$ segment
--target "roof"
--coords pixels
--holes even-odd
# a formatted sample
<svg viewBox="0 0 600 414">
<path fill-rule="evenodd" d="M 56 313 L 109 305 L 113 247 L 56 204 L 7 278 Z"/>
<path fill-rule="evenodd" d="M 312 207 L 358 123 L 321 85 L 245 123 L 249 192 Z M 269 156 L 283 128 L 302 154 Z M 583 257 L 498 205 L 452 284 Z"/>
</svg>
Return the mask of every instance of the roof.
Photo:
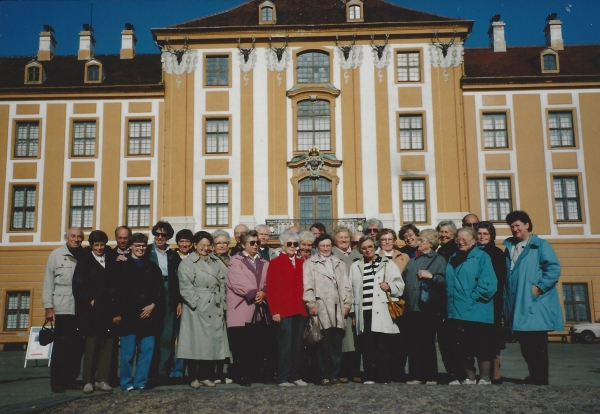
<svg viewBox="0 0 600 414">
<path fill-rule="evenodd" d="M 84 83 L 84 68 L 88 60 L 79 60 L 75 55 L 63 56 L 54 56 L 50 61 L 39 61 L 43 68 L 46 79 L 42 84 L 24 84 L 25 66 L 36 58 L 28 57 L 0 57 L 0 93 L 8 91 L 26 93 L 58 92 L 82 90 L 88 93 L 98 90 L 106 91 L 111 89 L 125 92 L 132 89 L 148 88 L 159 87 L 163 89 L 161 59 L 159 54 L 140 54 L 131 59 L 121 59 L 119 55 L 98 55 L 93 58 L 101 63 L 105 78 L 102 83 Z"/>
<path fill-rule="evenodd" d="M 543 46 L 509 47 L 506 52 L 495 52 L 490 48 L 466 48 L 464 52 L 465 74 L 462 84 L 479 83 L 503 83 L 507 81 L 518 83 L 537 81 L 546 82 L 561 82 L 590 80 L 595 81 L 600 80 L 600 45 L 579 45 L 565 46 L 565 50 L 557 51 L 560 73 L 542 73 L 540 55 L 549 47 Z"/>
<path fill-rule="evenodd" d="M 363 0 L 364 16 L 364 23 L 347 23 L 346 16 L 346 0 L 269 0 L 276 6 L 276 23 L 274 27 L 290 25 L 356 24 L 392 22 L 396 23 L 409 22 L 455 21 L 462 20 L 419 11 L 395 5 L 382 0 Z M 258 15 L 259 5 L 265 0 L 250 0 L 238 6 L 226 11 L 170 26 L 167 29 L 184 28 L 256 26 L 266 27 L 259 24 Z"/>
</svg>

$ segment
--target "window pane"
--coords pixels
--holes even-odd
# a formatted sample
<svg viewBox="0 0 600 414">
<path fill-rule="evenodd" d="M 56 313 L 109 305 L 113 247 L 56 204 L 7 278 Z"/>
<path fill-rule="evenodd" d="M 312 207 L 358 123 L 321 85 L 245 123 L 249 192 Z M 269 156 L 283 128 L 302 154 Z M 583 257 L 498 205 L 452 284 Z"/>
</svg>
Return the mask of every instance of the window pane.
<svg viewBox="0 0 600 414">
<path fill-rule="evenodd" d="M 419 150 L 424 148 L 423 139 L 423 128 L 422 115 L 400 115 L 399 122 L 400 146 L 401 150 Z"/>
<path fill-rule="evenodd" d="M 548 118 L 550 133 L 551 146 L 574 146 L 574 135 L 572 113 L 570 112 L 550 112 Z"/>
<path fill-rule="evenodd" d="M 309 151 L 312 147 L 316 147 L 322 151 L 329 151 L 331 148 L 331 133 L 330 110 L 330 105 L 329 101 L 321 100 L 314 101 L 308 100 L 298 102 L 298 115 L 297 119 L 298 129 L 298 151 Z"/>
<path fill-rule="evenodd" d="M 403 217 L 403 222 L 407 223 L 412 222 L 427 222 L 426 208 L 425 180 L 419 179 L 408 179 L 402 181 L 402 195 Z"/>
<path fill-rule="evenodd" d="M 140 185 L 128 185 L 127 214 L 127 225 L 131 227 L 148 227 L 150 222 L 150 185 L 144 184 Z"/>
<path fill-rule="evenodd" d="M 329 54 L 322 52 L 306 52 L 297 56 L 298 64 L 297 73 L 298 83 L 329 83 Z"/>
<path fill-rule="evenodd" d="M 488 220 L 493 221 L 503 221 L 507 214 L 512 211 L 512 203 L 510 179 L 504 178 L 491 178 L 486 181 L 487 208 Z"/>
<path fill-rule="evenodd" d="M 11 217 L 11 229 L 17 230 L 34 229 L 36 195 L 36 188 L 33 186 L 17 186 L 13 188 L 12 206 Z"/>
<path fill-rule="evenodd" d="M 397 80 L 400 82 L 420 82 L 420 56 L 419 52 L 398 52 L 397 55 Z"/>
<path fill-rule="evenodd" d="M 39 124 L 36 122 L 19 122 L 17 125 L 14 153 L 15 157 L 36 157 L 38 154 L 39 132 Z"/>
<path fill-rule="evenodd" d="M 566 320 L 570 322 L 591 322 L 587 284 L 563 284 L 563 298 Z"/>
<path fill-rule="evenodd" d="M 206 124 L 206 153 L 224 153 L 228 152 L 229 132 L 229 119 L 207 119 Z"/>
<path fill-rule="evenodd" d="M 507 148 L 508 144 L 506 120 L 506 114 L 483 114 L 484 148 Z"/>
<path fill-rule="evenodd" d="M 208 86 L 227 86 L 229 78 L 229 56 L 210 56 L 206 58 L 206 82 Z"/>
<path fill-rule="evenodd" d="M 73 143 L 72 156 L 95 156 L 96 127 L 96 122 L 74 122 L 73 127 Z"/>
<path fill-rule="evenodd" d="M 229 225 L 229 188 L 227 183 L 207 183 L 205 190 L 205 221 L 207 226 L 225 226 Z"/>
<path fill-rule="evenodd" d="M 555 177 L 553 182 L 556 216 L 557 220 L 570 220 L 577 221 L 581 220 L 581 213 L 579 196 L 578 191 L 578 182 L 576 177 Z"/>
<path fill-rule="evenodd" d="M 129 121 L 129 136 L 128 155 L 151 155 L 151 140 L 152 128 L 150 120 L 143 120 L 141 121 Z"/>
</svg>

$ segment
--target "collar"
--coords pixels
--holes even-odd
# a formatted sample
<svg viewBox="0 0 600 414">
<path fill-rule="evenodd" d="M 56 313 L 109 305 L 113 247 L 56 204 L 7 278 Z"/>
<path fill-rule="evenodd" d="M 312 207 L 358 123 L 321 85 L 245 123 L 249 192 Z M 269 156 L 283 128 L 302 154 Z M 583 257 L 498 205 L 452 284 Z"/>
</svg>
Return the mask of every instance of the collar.
<svg viewBox="0 0 600 414">
<path fill-rule="evenodd" d="M 243 256 L 248 258 L 254 261 L 260 259 L 260 256 L 257 252 L 254 257 L 251 257 L 247 252 L 243 251 L 242 252 Z"/>
</svg>

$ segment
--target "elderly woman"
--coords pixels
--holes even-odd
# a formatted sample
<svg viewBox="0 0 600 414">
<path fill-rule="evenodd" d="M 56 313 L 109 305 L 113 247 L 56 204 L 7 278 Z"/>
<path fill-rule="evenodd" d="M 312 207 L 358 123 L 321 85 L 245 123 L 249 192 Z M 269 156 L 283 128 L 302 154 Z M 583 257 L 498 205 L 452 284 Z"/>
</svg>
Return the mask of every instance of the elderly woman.
<svg viewBox="0 0 600 414">
<path fill-rule="evenodd" d="M 409 370 L 410 385 L 422 384 L 433 385 L 437 384 L 437 357 L 435 345 L 438 309 L 443 306 L 443 297 L 445 290 L 445 276 L 446 260 L 435 252 L 439 244 L 438 231 L 431 229 L 426 229 L 421 231 L 417 241 L 419 248 L 420 254 L 409 261 L 402 274 L 405 284 L 403 296 L 405 302 L 405 311 L 402 320 L 407 347 Z M 433 293 L 426 302 L 421 299 L 421 289 Z"/>
<path fill-rule="evenodd" d="M 436 229 L 438 232 L 440 245 L 437 251 L 438 254 L 442 256 L 448 261 L 451 255 L 455 253 L 458 249 L 455 240 L 456 230 L 457 232 L 456 226 L 453 221 L 447 220 L 439 223 Z"/>
<path fill-rule="evenodd" d="M 308 385 L 298 375 L 298 371 L 302 358 L 303 345 L 302 338 L 307 319 L 307 313 L 302 299 L 303 293 L 303 270 L 304 260 L 296 256 L 296 250 L 299 244 L 299 234 L 288 230 L 279 235 L 283 253 L 271 261 L 267 273 L 267 299 L 272 319 L 277 325 L 278 361 L 277 376 L 276 380 L 279 386 Z"/>
<path fill-rule="evenodd" d="M 315 239 L 314 246 L 318 252 L 304 263 L 303 270 L 304 291 L 303 298 L 311 316 L 318 316 L 325 331 L 324 338 L 317 346 L 317 360 L 320 379 L 320 385 L 341 385 L 340 377 L 342 342 L 346 326 L 345 319 L 352 305 L 352 294 L 344 262 L 331 255 L 334 240 L 327 234 L 323 234 Z"/>
<path fill-rule="evenodd" d="M 192 241 L 193 239 L 193 234 L 191 230 L 187 229 L 183 229 L 178 231 L 176 235 L 176 243 L 178 247 L 174 250 L 177 252 L 181 259 L 186 259 L 191 252 L 193 245 Z"/>
<path fill-rule="evenodd" d="M 194 249 L 187 259 L 182 261 L 179 267 L 178 272 L 180 291 L 184 301 L 181 318 L 181 325 L 177 348 L 177 358 L 187 359 L 190 376 L 194 379 L 190 386 L 195 389 L 205 386 L 214 387 L 213 378 L 217 362 L 229 357 L 229 349 L 225 325 L 225 294 L 226 290 L 225 283 L 227 271 L 225 266 L 215 255 L 211 254 L 213 239 L 209 232 L 200 231 L 194 234 L 193 241 Z"/>
<path fill-rule="evenodd" d="M 223 230 L 218 229 L 211 234 L 214 241 L 213 247 L 213 251 L 216 256 L 227 266 L 229 262 L 230 258 L 229 251 L 229 244 L 231 243 L 231 239 L 229 233 Z"/>
<path fill-rule="evenodd" d="M 450 373 L 453 380 L 449 385 L 460 385 L 463 378 L 462 384 L 473 384 L 486 385 L 490 384 L 490 367 L 495 355 L 494 316 L 494 309 L 492 298 L 497 289 L 497 281 L 490 257 L 480 249 L 476 247 L 476 233 L 474 228 L 460 228 L 455 239 L 459 250 L 451 257 L 446 269 L 447 313 L 446 325 L 450 337 L 455 338 L 452 342 L 452 357 L 454 361 L 452 365 L 455 371 Z M 480 372 L 480 381 L 476 381 L 474 370 L 468 361 L 477 358 Z"/>
<path fill-rule="evenodd" d="M 390 293 L 391 297 L 396 299 L 402 295 L 404 289 L 404 285 L 399 268 L 387 257 L 376 253 L 375 240 L 372 236 L 364 236 L 359 242 L 359 249 L 363 254 L 363 259 L 353 263 L 350 269 L 350 279 L 353 295 L 353 310 L 357 336 L 361 344 L 365 377 L 364 384 L 387 383 L 391 378 L 391 368 L 390 364 L 391 354 L 392 336 L 399 333 L 399 329 L 390 316 L 387 306 L 387 298 L 386 291 Z"/>
<path fill-rule="evenodd" d="M 419 235 L 419 229 L 413 224 L 409 223 L 401 227 L 399 231 L 399 238 L 405 242 L 405 246 L 401 247 L 400 250 L 403 253 L 407 254 L 411 259 L 414 258 L 418 249 L 417 239 Z"/>
<path fill-rule="evenodd" d="M 264 358 L 264 338 L 253 338 L 251 329 L 247 325 L 251 324 L 257 306 L 264 306 L 266 294 L 266 275 L 270 263 L 258 256 L 258 249 L 260 245 L 257 231 L 253 230 L 242 233 L 240 241 L 244 250 L 231 257 L 228 267 L 226 283 L 227 287 L 227 322 L 229 342 L 233 354 L 234 364 L 236 368 L 237 382 L 243 386 L 251 386 L 251 374 L 261 376 L 261 362 Z"/>
<path fill-rule="evenodd" d="M 386 256 L 390 260 L 395 263 L 398 268 L 403 271 L 410 258 L 408 255 L 401 252 L 394 247 L 397 239 L 396 233 L 390 229 L 381 229 L 376 237 L 376 240 L 379 245 L 379 249 L 375 252 L 380 256 Z"/>
<path fill-rule="evenodd" d="M 496 335 L 496 352 L 494 362 L 492 368 L 491 379 L 492 383 L 502 383 L 500 371 L 500 352 L 505 346 L 505 333 L 502 326 L 503 312 L 503 293 L 506 280 L 506 264 L 503 251 L 495 245 L 496 231 L 494 225 L 488 221 L 483 221 L 475 224 L 475 228 L 477 232 L 477 246 L 489 255 L 492 263 L 497 280 L 497 290 L 493 297 L 494 309 L 494 323 Z"/>
<path fill-rule="evenodd" d="M 85 385 L 83 391 L 87 395 L 95 390 L 112 391 L 109 382 L 109 375 L 112 350 L 118 324 L 121 320 L 119 307 L 117 301 L 120 290 L 120 281 L 115 271 L 116 261 L 107 261 L 105 251 L 108 236 L 103 231 L 93 230 L 89 236 L 90 250 L 85 250 L 82 259 L 78 262 L 73 275 L 73 292 L 76 309 L 76 317 L 79 322 L 85 338 L 85 348 L 82 379 Z"/>
<path fill-rule="evenodd" d="M 299 234 L 299 242 L 298 257 L 303 258 L 301 259 L 307 260 L 312 257 L 312 248 L 315 238 L 311 231 L 304 231 Z"/>
</svg>

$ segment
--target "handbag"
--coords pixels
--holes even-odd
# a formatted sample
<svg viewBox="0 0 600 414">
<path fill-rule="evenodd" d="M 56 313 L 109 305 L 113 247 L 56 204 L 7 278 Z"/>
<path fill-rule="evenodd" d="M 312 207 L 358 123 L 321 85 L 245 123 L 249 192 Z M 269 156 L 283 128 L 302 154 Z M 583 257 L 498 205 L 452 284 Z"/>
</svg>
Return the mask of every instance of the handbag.
<svg viewBox="0 0 600 414">
<path fill-rule="evenodd" d="M 47 319 L 44 323 L 38 335 L 40 345 L 42 346 L 46 346 L 53 342 L 54 340 L 55 333 L 53 323 L 51 319 Z M 49 321 L 51 327 L 46 327 L 46 323 L 47 325 Z"/>
<path fill-rule="evenodd" d="M 266 336 L 268 331 L 269 325 L 269 320 L 267 319 L 267 315 L 266 304 L 256 304 L 255 308 L 251 322 L 245 324 L 247 330 L 252 339 L 257 339 L 262 338 Z"/>
<path fill-rule="evenodd" d="M 393 301 L 389 291 L 386 292 L 388 310 L 393 321 L 394 320 L 399 319 L 403 315 L 404 311 L 405 304 L 405 300 L 401 299 L 397 301 Z M 382 283 L 385 283 L 385 278 L 387 266 L 384 266 L 384 274 Z"/>
<path fill-rule="evenodd" d="M 324 336 L 324 331 L 323 326 L 318 315 L 311 315 L 307 324 L 304 331 L 303 337 L 305 344 L 310 345 L 315 345 L 319 343 L 323 340 Z"/>
</svg>

